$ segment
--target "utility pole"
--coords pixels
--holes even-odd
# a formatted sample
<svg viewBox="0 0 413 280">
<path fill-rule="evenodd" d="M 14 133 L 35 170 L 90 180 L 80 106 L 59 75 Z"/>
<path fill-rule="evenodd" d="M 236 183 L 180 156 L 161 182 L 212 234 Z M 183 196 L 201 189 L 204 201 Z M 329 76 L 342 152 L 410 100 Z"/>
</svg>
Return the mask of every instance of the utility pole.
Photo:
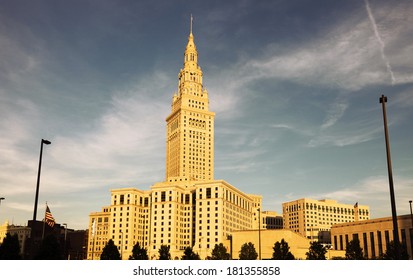
<svg viewBox="0 0 413 280">
<path fill-rule="evenodd" d="M 390 152 L 390 147 L 389 140 L 387 123 L 386 108 L 385 104 L 387 101 L 387 96 L 382 95 L 379 100 L 382 105 L 383 115 L 384 127 L 386 147 L 387 162 L 390 193 L 393 224 L 394 245 L 395 249 L 396 257 L 399 260 L 401 256 L 400 251 L 400 244 L 399 239 L 396 207 L 394 190 L 393 179 L 392 168 Z"/>
</svg>

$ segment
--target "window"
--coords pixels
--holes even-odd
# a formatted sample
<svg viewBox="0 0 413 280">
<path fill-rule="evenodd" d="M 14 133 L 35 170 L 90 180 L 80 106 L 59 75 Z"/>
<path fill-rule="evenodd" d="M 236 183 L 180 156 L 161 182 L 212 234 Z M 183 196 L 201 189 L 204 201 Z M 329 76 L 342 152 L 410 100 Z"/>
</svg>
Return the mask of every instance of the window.
<svg viewBox="0 0 413 280">
<path fill-rule="evenodd" d="M 211 188 L 207 188 L 206 191 L 206 198 L 209 198 L 207 199 L 211 198 Z"/>
<path fill-rule="evenodd" d="M 371 256 L 373 259 L 376 255 L 375 250 L 375 248 L 374 233 L 375 232 L 370 232 L 370 236 L 371 248 Z"/>
<path fill-rule="evenodd" d="M 382 240 L 382 236 L 380 231 L 377 231 L 378 247 L 378 252 L 379 256 L 382 256 L 383 255 Z"/>
<path fill-rule="evenodd" d="M 385 231 L 385 235 L 386 247 L 387 247 L 390 241 L 389 235 L 389 231 L 387 230 Z"/>
<path fill-rule="evenodd" d="M 368 249 L 367 234 L 365 233 L 363 233 L 363 246 L 364 244 L 363 248 L 364 246 L 363 252 L 364 250 L 364 255 L 367 259 L 368 253 Z"/>
</svg>

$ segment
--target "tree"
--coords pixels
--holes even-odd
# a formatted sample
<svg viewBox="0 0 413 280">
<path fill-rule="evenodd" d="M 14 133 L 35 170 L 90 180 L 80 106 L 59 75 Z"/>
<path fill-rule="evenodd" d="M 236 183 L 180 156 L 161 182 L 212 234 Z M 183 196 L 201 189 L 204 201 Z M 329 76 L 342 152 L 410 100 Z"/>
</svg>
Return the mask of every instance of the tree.
<svg viewBox="0 0 413 280">
<path fill-rule="evenodd" d="M 226 247 L 222 244 L 224 243 L 219 243 L 221 244 L 216 244 L 212 252 L 211 260 L 228 260 L 230 259 L 230 255 L 227 251 Z"/>
<path fill-rule="evenodd" d="M 287 242 L 283 239 L 279 243 L 278 241 L 274 244 L 273 251 L 273 255 L 272 259 L 275 260 L 294 260 L 295 258 L 293 254 L 289 251 L 290 248 Z"/>
<path fill-rule="evenodd" d="M 184 254 L 181 259 L 184 260 L 200 260 L 200 258 L 199 254 L 195 253 L 192 248 L 193 247 L 187 247 L 184 252 Z"/>
<path fill-rule="evenodd" d="M 386 253 L 383 255 L 383 259 L 388 260 L 397 260 L 396 252 L 394 244 L 394 240 L 390 241 L 387 247 Z M 409 258 L 409 256 L 407 252 L 406 246 L 404 246 L 401 244 L 399 245 L 400 255 L 401 253 L 400 259 L 403 260 L 408 260 Z"/>
<path fill-rule="evenodd" d="M 129 260 L 148 260 L 148 256 L 147 251 L 146 249 L 140 246 L 139 242 L 137 242 L 134 246 L 132 250 L 132 255 L 129 256 Z"/>
<path fill-rule="evenodd" d="M 63 256 L 60 244 L 57 239 L 55 235 L 51 234 L 44 238 L 40 247 L 37 255 L 34 259 L 43 260 L 59 260 L 63 259 Z"/>
<path fill-rule="evenodd" d="M 241 250 L 239 255 L 239 259 L 242 260 L 256 260 L 258 256 L 258 255 L 253 244 L 250 242 L 242 245 Z"/>
<path fill-rule="evenodd" d="M 4 237 L 3 242 L 0 246 L 0 260 L 17 260 L 21 259 L 20 252 L 20 247 L 17 234 L 14 234 L 13 236 L 9 233 L 7 233 L 5 239 Z"/>
<path fill-rule="evenodd" d="M 362 247 L 361 249 L 359 238 L 358 240 L 357 238 L 352 240 L 347 244 L 346 248 L 345 259 L 350 260 L 362 260 L 364 259 L 363 252 Z"/>
<path fill-rule="evenodd" d="M 170 251 L 170 247 L 166 245 L 161 245 L 160 249 L 158 250 L 159 256 L 159 260 L 170 260 L 171 258 Z"/>
<path fill-rule="evenodd" d="M 305 259 L 310 260 L 326 260 L 326 258 L 325 254 L 327 253 L 327 249 L 319 242 L 315 241 L 316 242 L 311 242 L 310 249 L 309 247 L 309 252 L 306 253 L 307 258 Z"/>
<path fill-rule="evenodd" d="M 113 240 L 111 239 L 110 239 L 103 249 L 102 253 L 100 257 L 101 260 L 121 260 L 121 257 L 118 249 L 115 245 Z"/>
</svg>

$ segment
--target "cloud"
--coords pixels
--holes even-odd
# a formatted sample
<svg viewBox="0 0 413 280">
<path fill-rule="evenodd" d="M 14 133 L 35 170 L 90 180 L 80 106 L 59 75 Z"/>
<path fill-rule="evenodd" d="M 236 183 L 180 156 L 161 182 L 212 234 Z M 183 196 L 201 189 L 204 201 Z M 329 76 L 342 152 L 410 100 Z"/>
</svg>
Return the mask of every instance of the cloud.
<svg viewBox="0 0 413 280">
<path fill-rule="evenodd" d="M 390 197 L 388 177 L 383 176 L 373 176 L 364 179 L 349 187 L 331 192 L 317 194 L 314 198 L 318 199 L 329 198 L 338 200 L 339 202 L 351 204 L 357 202 L 361 204 L 370 206 L 371 214 L 372 218 L 384 217 L 391 216 Z M 394 183 L 394 188 L 398 215 L 402 215 L 408 213 L 408 202 L 411 197 L 411 190 L 413 187 L 413 179 L 409 178 L 404 178 L 395 178 Z"/>
<path fill-rule="evenodd" d="M 396 97 L 394 101 L 394 103 L 398 106 L 403 108 L 407 108 L 413 106 L 413 87 L 410 87 L 405 90 L 399 93 Z"/>
<path fill-rule="evenodd" d="M 371 127 L 366 125 L 354 124 L 354 128 L 345 130 L 346 134 L 341 131 L 321 132 L 317 134 L 308 142 L 307 147 L 313 148 L 323 146 L 334 146 L 341 147 L 358 144 L 370 141 L 377 138 L 383 129 L 376 126 Z"/>
<path fill-rule="evenodd" d="M 42 172 L 42 194 L 46 196 L 59 193 L 77 192 L 83 190 L 141 184 L 145 184 L 140 188 L 146 188 L 156 181 L 161 180 L 164 168 L 165 146 L 164 140 L 165 126 L 164 118 L 169 114 L 169 104 L 163 93 L 171 81 L 162 79 L 163 73 L 153 73 L 152 78 L 144 78 L 120 89 L 113 93 L 109 106 L 101 111 L 101 115 L 95 119 L 84 119 L 84 130 L 64 131 L 64 126 L 48 139 L 52 141 L 51 145 L 44 148 Z M 37 139 L 37 124 L 44 116 L 39 107 L 27 100 L 17 100 L 10 110 L 2 111 L 3 117 L 0 121 L 0 127 L 5 134 L 14 136 L 0 139 L 0 149 L 2 153 L 2 160 L 0 166 L 4 172 L 0 173 L 1 181 L 9 187 L 3 192 L 9 196 L 33 192 L 36 180 L 38 157 L 40 143 L 33 144 L 33 139 Z M 22 176 L 15 176 L 18 172 Z"/>
<path fill-rule="evenodd" d="M 24 74 L 32 71 L 38 66 L 38 62 L 37 57 L 25 50 L 24 47 L 19 44 L 18 39 L 14 38 L 0 30 L 0 40 L 1 44 L 0 51 L 0 59 L 2 62 L 0 65 L 0 79 L 4 82 L 15 82 L 19 81 L 19 77 Z M 31 38 L 32 43 L 35 43 L 35 39 Z M 26 29 L 25 31 L 26 35 L 28 34 Z"/>
<path fill-rule="evenodd" d="M 164 150 L 164 142 L 161 137 L 164 133 L 165 124 L 161 116 L 167 117 L 169 107 L 168 103 L 154 100 L 147 92 L 152 92 L 157 89 L 138 84 L 134 89 L 130 90 L 128 94 L 117 94 L 113 96 L 110 109 L 99 119 L 92 130 L 83 134 L 73 137 L 60 136 L 55 139 L 56 147 L 52 151 L 52 156 L 62 169 L 75 170 L 74 174 L 80 173 L 87 177 L 96 172 L 96 179 L 100 182 L 105 181 L 110 184 L 114 182 L 127 184 L 133 181 L 144 182 L 141 178 L 145 176 L 145 182 L 159 176 L 154 174 L 160 172 L 163 166 L 159 166 L 164 155 L 160 151 Z"/>
<path fill-rule="evenodd" d="M 365 0 L 365 4 L 367 13 L 372 26 L 376 37 L 380 47 L 380 52 L 383 60 L 386 65 L 387 72 L 389 73 L 391 80 L 392 84 L 396 83 L 395 82 L 395 78 L 389 61 L 386 55 L 384 50 L 385 48 L 385 44 L 383 40 L 382 39 L 377 26 L 375 18 L 371 10 L 370 5 L 368 0 Z"/>
<path fill-rule="evenodd" d="M 327 112 L 327 114 L 326 118 L 321 126 L 321 129 L 325 129 L 330 127 L 334 125 L 344 114 L 349 105 L 348 101 L 346 100 L 340 100 L 331 105 Z"/>
<path fill-rule="evenodd" d="M 380 50 L 377 46 L 377 41 L 371 30 L 370 23 L 359 13 L 344 22 L 340 22 L 326 31 L 322 37 L 316 38 L 304 44 L 293 46 L 283 46 L 279 44 L 267 48 L 267 52 L 262 57 L 248 60 L 242 65 L 237 65 L 238 75 L 242 80 L 249 81 L 274 78 L 280 80 L 289 80 L 297 84 L 320 86 L 328 88 L 336 88 L 351 91 L 355 91 L 367 86 L 375 84 L 388 84 L 388 75 L 381 62 L 376 59 L 380 56 Z M 412 60 L 407 48 L 402 46 L 405 38 L 394 35 L 389 39 L 388 50 L 390 60 L 394 54 L 408 59 L 404 61 L 398 60 L 394 62 L 395 73 L 402 67 L 410 65 Z M 404 25 L 403 33 L 413 29 L 395 15 L 388 19 L 388 30 L 390 34 L 393 28 L 399 30 L 400 25 Z M 399 79 L 394 83 L 413 82 L 413 75 L 409 78 Z M 400 13 L 403 7 L 396 7 Z"/>
<path fill-rule="evenodd" d="M 371 219 L 391 216 L 391 207 L 389 187 L 388 177 L 384 176 L 372 176 L 363 179 L 350 186 L 339 189 L 329 192 L 324 192 L 318 193 L 313 191 L 304 193 L 299 193 L 293 192 L 281 194 L 272 204 L 281 206 L 284 202 L 306 197 L 314 199 L 332 199 L 342 203 L 354 205 L 357 201 L 361 205 L 365 205 L 370 206 Z M 411 200 L 411 190 L 413 187 L 413 178 L 397 177 L 394 181 L 394 186 L 396 202 L 397 212 L 398 215 L 404 215 L 410 212 L 408 200 Z"/>
</svg>

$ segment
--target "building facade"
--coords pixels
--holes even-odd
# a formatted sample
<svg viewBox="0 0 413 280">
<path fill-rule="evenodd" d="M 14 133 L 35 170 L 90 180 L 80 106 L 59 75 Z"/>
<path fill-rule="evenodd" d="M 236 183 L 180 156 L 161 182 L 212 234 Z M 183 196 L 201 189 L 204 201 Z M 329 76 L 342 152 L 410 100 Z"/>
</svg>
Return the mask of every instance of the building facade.
<svg viewBox="0 0 413 280">
<path fill-rule="evenodd" d="M 24 249 L 26 244 L 26 240 L 31 237 L 30 236 L 31 232 L 31 228 L 26 226 L 24 226 L 10 225 L 8 221 L 7 221 L 2 225 L 0 227 L 0 244 L 2 243 L 8 232 L 11 236 L 16 235 L 17 235 L 19 242 L 20 249 L 20 253 L 23 257 L 24 253 Z"/>
<path fill-rule="evenodd" d="M 203 74 L 198 62 L 198 53 L 194 41 L 194 37 L 191 29 L 184 55 L 184 64 L 178 76 L 178 92 L 174 93 L 171 107 L 172 111 L 166 120 L 167 124 L 166 155 L 166 181 L 198 181 L 213 180 L 214 176 L 214 121 L 215 113 L 209 111 L 209 103 L 208 92 L 203 86 Z"/>
<path fill-rule="evenodd" d="M 118 247 L 123 259 L 127 259 L 132 253 L 133 246 L 137 243 L 146 248 L 151 259 L 156 259 L 161 245 L 170 246 L 170 252 L 173 259 L 180 259 L 186 247 L 190 247 L 204 259 L 210 256 L 215 244 L 223 243 L 233 231 L 258 229 L 258 211 L 262 211 L 262 197 L 245 193 L 223 180 L 214 180 L 214 121 L 215 113 L 209 111 L 209 100 L 208 93 L 203 86 L 203 74 L 198 62 L 198 55 L 191 29 L 184 55 L 184 64 L 178 76 L 178 92 L 173 95 L 171 112 L 166 119 L 166 178 L 164 182 L 155 183 L 148 191 L 132 188 L 115 189 L 111 191 L 111 204 L 100 212 L 91 213 L 89 217 L 88 259 L 99 259 L 104 246 L 111 238 Z"/>
<path fill-rule="evenodd" d="M 279 229 L 275 230 L 264 229 L 260 230 L 254 230 L 236 231 L 232 233 L 232 240 L 227 241 L 224 244 L 230 254 L 232 259 L 239 259 L 239 255 L 242 245 L 249 242 L 253 243 L 255 249 L 258 255 L 257 259 L 268 260 L 272 258 L 274 250 L 273 248 L 276 242 L 281 242 L 282 239 L 287 242 L 290 248 L 290 252 L 294 255 L 295 259 L 306 259 L 306 253 L 308 252 L 310 245 L 310 240 L 290 230 Z"/>
<path fill-rule="evenodd" d="M 393 229 L 393 221 L 392 217 L 386 217 L 362 221 L 339 224 L 333 225 L 331 229 L 332 244 L 336 250 L 341 250 L 345 251 L 347 245 L 351 240 L 356 239 L 360 240 L 360 245 L 363 250 L 364 256 L 365 258 L 370 259 L 381 258 L 386 251 L 389 242 L 394 240 Z M 413 223 L 411 215 L 403 215 L 397 217 L 397 221 L 399 230 L 399 240 L 406 249 L 410 259 L 412 259 L 413 251 Z"/>
<path fill-rule="evenodd" d="M 288 202 L 282 204 L 283 214 L 284 228 L 289 229 L 313 241 L 317 241 L 324 243 L 331 244 L 331 239 L 330 230 L 333 225 L 347 222 L 362 221 L 370 219 L 370 211 L 368 206 L 360 205 L 357 203 L 354 205 L 338 203 L 336 200 L 318 200 L 306 198 L 302 198 L 294 201 Z"/>
<path fill-rule="evenodd" d="M 274 211 L 264 211 L 261 213 L 260 214 L 262 218 L 262 227 L 260 228 L 267 229 L 283 229 L 283 217 L 276 212 Z"/>
</svg>

